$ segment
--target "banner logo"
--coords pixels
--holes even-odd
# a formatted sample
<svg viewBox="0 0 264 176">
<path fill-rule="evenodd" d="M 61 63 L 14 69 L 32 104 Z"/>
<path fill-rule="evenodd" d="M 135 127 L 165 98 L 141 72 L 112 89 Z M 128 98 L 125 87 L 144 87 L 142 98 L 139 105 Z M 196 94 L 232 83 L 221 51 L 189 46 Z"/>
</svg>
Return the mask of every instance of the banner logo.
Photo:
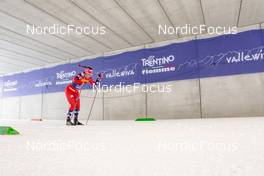
<svg viewBox="0 0 264 176">
<path fill-rule="evenodd" d="M 147 58 L 145 58 L 141 59 L 142 63 L 142 66 L 145 67 L 142 71 L 143 76 L 144 75 L 149 74 L 159 73 L 175 71 L 176 70 L 174 60 L 175 62 L 175 58 L 174 55 L 170 55 L 166 57 L 167 56 L 161 57 L 156 57 L 153 55 L 152 55 Z"/>
<path fill-rule="evenodd" d="M 68 84 L 72 82 L 71 78 L 75 76 L 76 75 L 76 71 L 67 72 L 61 71 L 59 72 L 57 72 L 56 75 L 58 81 L 56 81 L 56 85 L 61 85 Z"/>
<path fill-rule="evenodd" d="M 107 69 L 105 72 L 105 77 L 108 78 L 116 78 L 123 77 L 134 76 L 136 73 L 136 68 L 138 64 L 136 63 L 131 63 L 133 64 L 126 65 L 118 68 L 112 69 Z"/>
<path fill-rule="evenodd" d="M 4 82 L 3 86 L 3 90 L 4 92 L 15 91 L 17 90 L 17 87 L 16 86 L 18 85 L 18 81 L 16 80 L 17 81 L 13 81 L 7 80 L 9 81 Z"/>
<path fill-rule="evenodd" d="M 230 52 L 225 55 L 224 55 L 228 64 L 237 63 L 253 61 L 259 61 L 264 59 L 264 47 L 262 46 L 260 47 L 251 49 L 251 50 L 237 52 L 237 51 Z"/>
<path fill-rule="evenodd" d="M 38 80 L 37 83 L 33 84 L 35 85 L 33 86 L 37 88 L 38 87 L 43 87 L 52 86 L 52 82 L 48 81 L 46 81 Z"/>
</svg>

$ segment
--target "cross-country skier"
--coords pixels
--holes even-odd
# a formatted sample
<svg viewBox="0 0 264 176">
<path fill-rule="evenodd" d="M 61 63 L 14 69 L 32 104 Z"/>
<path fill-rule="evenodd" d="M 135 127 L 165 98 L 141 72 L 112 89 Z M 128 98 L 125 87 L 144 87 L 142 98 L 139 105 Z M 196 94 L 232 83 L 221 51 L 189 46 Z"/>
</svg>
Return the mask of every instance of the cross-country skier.
<svg viewBox="0 0 264 176">
<path fill-rule="evenodd" d="M 98 76 L 95 81 L 94 81 L 92 77 L 93 73 L 93 69 L 92 67 L 80 66 L 85 68 L 83 72 L 77 74 L 73 79 L 71 84 L 70 84 L 66 87 L 65 92 L 67 99 L 70 105 L 70 107 L 67 114 L 66 125 L 83 125 L 82 123 L 78 121 L 78 117 L 80 109 L 80 91 L 83 85 L 89 83 L 93 85 L 98 85 L 99 82 L 102 78 L 102 73 L 98 74 Z"/>
</svg>

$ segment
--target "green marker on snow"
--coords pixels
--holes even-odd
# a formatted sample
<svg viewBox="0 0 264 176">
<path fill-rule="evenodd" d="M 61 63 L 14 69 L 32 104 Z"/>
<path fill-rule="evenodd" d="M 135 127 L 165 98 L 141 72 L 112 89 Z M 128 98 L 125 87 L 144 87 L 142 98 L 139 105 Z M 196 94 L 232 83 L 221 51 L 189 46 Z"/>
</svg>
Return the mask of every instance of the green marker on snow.
<svg viewBox="0 0 264 176">
<path fill-rule="evenodd" d="M 13 128 L 8 126 L 0 126 L 0 135 L 17 135 L 20 133 Z"/>
<path fill-rule="evenodd" d="M 138 118 L 134 121 L 156 121 L 156 119 L 147 117 L 141 117 L 139 118 Z"/>
</svg>

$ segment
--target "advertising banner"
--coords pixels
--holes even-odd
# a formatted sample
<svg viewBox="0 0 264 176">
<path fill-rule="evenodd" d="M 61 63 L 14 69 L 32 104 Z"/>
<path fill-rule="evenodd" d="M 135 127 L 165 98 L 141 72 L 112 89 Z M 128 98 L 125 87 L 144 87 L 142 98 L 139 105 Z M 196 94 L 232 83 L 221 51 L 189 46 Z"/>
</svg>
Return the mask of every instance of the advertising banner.
<svg viewBox="0 0 264 176">
<path fill-rule="evenodd" d="M 255 73 L 264 71 L 264 30 L 253 30 L 245 32 L 239 33 L 235 35 L 225 35 L 211 38 L 195 40 L 181 43 L 177 43 L 155 48 L 150 48 L 127 52 L 121 54 L 96 58 L 82 61 L 77 63 L 71 63 L 29 72 L 7 76 L 0 78 L 0 94 L 4 97 L 29 95 L 43 93 L 47 93 L 64 91 L 67 84 L 71 83 L 72 78 L 78 73 L 82 71 L 77 64 L 85 65 L 93 67 L 95 73 L 104 72 L 104 78 L 102 85 L 116 85 L 121 83 L 125 85 L 136 83 L 149 83 L 170 81 L 222 76 L 238 74 Z M 91 88 L 91 85 L 88 85 L 83 88 Z"/>
</svg>

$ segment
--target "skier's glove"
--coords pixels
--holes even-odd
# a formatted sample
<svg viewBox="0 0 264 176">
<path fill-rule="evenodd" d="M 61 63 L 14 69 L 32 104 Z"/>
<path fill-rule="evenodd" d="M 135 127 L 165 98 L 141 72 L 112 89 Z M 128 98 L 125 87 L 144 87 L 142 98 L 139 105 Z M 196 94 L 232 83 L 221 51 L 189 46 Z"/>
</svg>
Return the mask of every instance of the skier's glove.
<svg viewBox="0 0 264 176">
<path fill-rule="evenodd" d="M 97 76 L 97 80 L 98 79 L 101 81 L 103 78 L 103 73 L 99 73 Z"/>
<path fill-rule="evenodd" d="M 99 73 L 97 76 L 96 80 L 95 81 L 95 85 L 97 86 L 103 78 L 103 73 Z"/>
<path fill-rule="evenodd" d="M 100 82 L 98 78 L 95 80 L 95 85 L 98 86 Z"/>
</svg>

